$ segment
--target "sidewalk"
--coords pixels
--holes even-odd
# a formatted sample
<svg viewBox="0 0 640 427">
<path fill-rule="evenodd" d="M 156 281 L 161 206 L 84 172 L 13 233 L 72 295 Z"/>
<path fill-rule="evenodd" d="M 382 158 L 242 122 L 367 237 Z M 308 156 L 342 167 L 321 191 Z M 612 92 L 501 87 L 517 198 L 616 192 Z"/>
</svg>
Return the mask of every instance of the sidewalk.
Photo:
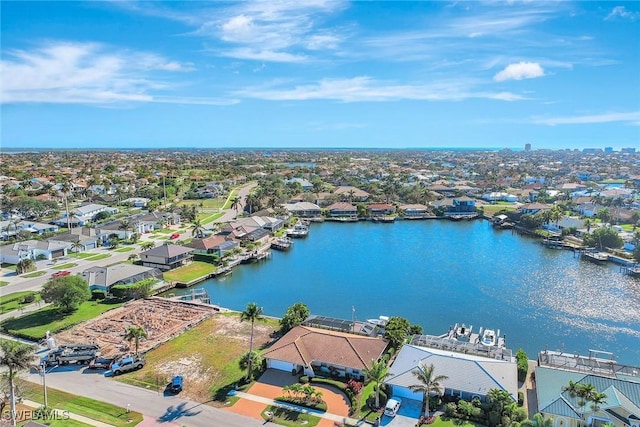
<svg viewBox="0 0 640 427">
<path fill-rule="evenodd" d="M 311 414 L 320 418 L 327 419 L 339 423 L 348 423 L 357 426 L 374 426 L 367 421 L 351 418 L 329 413 L 319 411 L 307 408 L 281 402 L 244 392 L 234 391 L 232 395 L 238 397 L 267 405 L 272 405 L 294 411 Z"/>
<path fill-rule="evenodd" d="M 0 322 L 12 317 L 21 317 L 25 315 L 34 311 L 40 310 L 40 309 L 51 305 L 51 303 L 46 303 L 43 301 L 27 305 L 11 311 L 4 313 L 0 315 Z"/>
</svg>

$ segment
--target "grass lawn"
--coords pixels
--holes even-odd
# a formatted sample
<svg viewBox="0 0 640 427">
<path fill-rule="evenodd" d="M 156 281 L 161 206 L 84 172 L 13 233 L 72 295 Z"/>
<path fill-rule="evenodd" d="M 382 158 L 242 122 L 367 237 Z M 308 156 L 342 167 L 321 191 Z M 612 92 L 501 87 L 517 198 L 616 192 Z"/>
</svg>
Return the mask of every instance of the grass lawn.
<svg viewBox="0 0 640 427">
<path fill-rule="evenodd" d="M 96 255 L 92 253 L 82 252 L 78 252 L 80 253 L 69 253 L 68 256 L 81 259 L 84 259 Z"/>
<path fill-rule="evenodd" d="M 1 268 L 5 268 L 12 271 L 16 271 L 17 265 L 13 264 L 2 263 L 0 266 Z"/>
<path fill-rule="evenodd" d="M 163 273 L 164 280 L 169 281 L 187 283 L 191 282 L 193 280 L 211 273 L 216 270 L 216 266 L 209 263 L 198 261 L 191 262 L 191 264 Z"/>
<path fill-rule="evenodd" d="M 512 204 L 496 204 L 492 205 L 483 205 L 482 208 L 486 216 L 493 216 L 497 212 L 504 210 L 509 211 L 513 211 L 517 208 Z"/>
<path fill-rule="evenodd" d="M 40 270 L 42 271 L 37 271 L 21 275 L 20 277 L 31 278 L 38 277 L 43 275 L 46 274 L 46 271 L 44 271 Z"/>
<path fill-rule="evenodd" d="M 0 281 L 0 287 L 1 287 L 5 286 L 9 284 L 9 282 L 4 281 Z"/>
<path fill-rule="evenodd" d="M 105 312 L 111 309 L 119 307 L 124 303 L 120 302 L 107 302 L 87 301 L 80 306 L 75 312 L 69 314 L 65 314 L 55 307 L 49 306 L 28 314 L 20 318 L 8 319 L 0 324 L 2 329 L 11 334 L 19 335 L 29 339 L 39 340 L 45 337 L 46 331 L 54 333 L 71 326 L 87 320 L 92 319 Z"/>
<path fill-rule="evenodd" d="M 17 292 L 2 296 L 2 298 L 0 301 L 0 313 L 4 313 L 12 311 L 18 309 L 23 306 L 30 304 L 31 303 L 22 304 L 21 301 L 25 296 L 30 295 L 35 295 L 35 299 L 34 302 L 41 300 L 40 294 L 33 291 L 23 291 L 21 292 Z"/>
<path fill-rule="evenodd" d="M 108 253 L 104 253 L 100 254 L 96 254 L 92 256 L 85 258 L 86 260 L 91 261 L 95 261 L 111 257 L 112 255 Z"/>
<path fill-rule="evenodd" d="M 368 406 L 366 402 L 367 398 L 374 390 L 375 383 L 371 382 L 364 386 L 360 393 L 360 399 L 358 411 L 354 414 L 354 418 L 359 418 L 364 417 L 368 421 L 372 422 L 376 420 L 380 414 L 380 413 L 372 411 Z"/>
<path fill-rule="evenodd" d="M 119 427 L 130 426 L 136 425 L 142 421 L 142 414 L 132 411 L 127 413 L 125 408 L 120 407 L 81 396 L 78 396 L 48 387 L 47 390 L 47 398 L 49 407 L 68 411 L 75 414 L 82 415 L 91 419 Z M 25 398 L 36 402 L 43 403 L 43 395 L 41 386 L 37 384 L 24 381 L 20 383 L 19 388 Z M 72 424 L 64 424 L 65 427 Z"/>
<path fill-rule="evenodd" d="M 185 389 L 182 393 L 192 399 L 199 401 L 217 400 L 217 405 L 222 406 L 227 399 L 227 392 L 247 373 L 240 370 L 238 361 L 242 355 L 248 351 L 248 337 L 250 333 L 250 322 L 236 323 L 239 314 L 230 312 L 228 316 L 215 316 L 208 319 L 177 337 L 146 353 L 145 357 L 147 362 L 143 369 L 117 377 L 116 380 L 152 390 L 163 389 L 176 372 L 180 372 L 185 378 Z M 266 319 L 265 322 L 257 322 L 254 344 L 258 349 L 264 341 L 269 339 L 270 332 L 278 328 L 278 319 Z"/>
<path fill-rule="evenodd" d="M 172 234 L 176 231 L 175 230 L 163 228 L 164 229 L 157 229 L 152 231 L 152 234 L 159 234 L 157 233 L 166 234 Z"/>
<path fill-rule="evenodd" d="M 222 212 L 217 212 L 219 213 L 209 214 L 199 214 L 198 217 L 200 220 L 202 224 L 206 224 L 210 222 L 214 221 L 223 216 L 225 214 Z"/>
<path fill-rule="evenodd" d="M 194 205 L 201 209 L 218 209 L 222 207 L 227 199 L 213 198 L 208 199 L 186 200 L 182 200 L 178 203 L 181 207 L 183 205 L 190 206 Z"/>
<path fill-rule="evenodd" d="M 266 412 L 272 413 L 274 417 L 273 422 L 278 425 L 293 427 L 299 427 L 300 425 L 304 425 L 310 427 L 316 426 L 321 421 L 319 417 L 274 406 L 268 406 L 261 414 L 265 422 L 268 418 Z"/>
<path fill-rule="evenodd" d="M 66 263 L 59 265 L 54 266 L 53 269 L 58 270 L 62 270 L 77 266 L 78 264 L 71 262 L 67 263 Z"/>
<path fill-rule="evenodd" d="M 119 248 L 114 250 L 114 252 L 121 252 L 119 253 L 132 251 L 136 248 L 128 246 L 130 247 L 125 247 Z"/>
</svg>

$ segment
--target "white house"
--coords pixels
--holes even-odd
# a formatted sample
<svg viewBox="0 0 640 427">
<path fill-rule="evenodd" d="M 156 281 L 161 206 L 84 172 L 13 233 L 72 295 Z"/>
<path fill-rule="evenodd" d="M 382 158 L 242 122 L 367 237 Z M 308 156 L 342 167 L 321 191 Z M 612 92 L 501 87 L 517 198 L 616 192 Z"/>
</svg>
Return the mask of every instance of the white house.
<svg viewBox="0 0 640 427">
<path fill-rule="evenodd" d="M 413 371 L 420 368 L 421 363 L 434 366 L 434 375 L 447 375 L 448 379 L 442 382 L 445 394 L 470 400 L 476 397 L 483 399 L 491 389 L 498 389 L 507 391 L 515 402 L 517 398 L 518 387 L 517 376 L 517 367 L 514 358 L 508 358 L 504 360 L 472 354 L 466 354 L 440 348 L 429 348 L 409 344 L 402 347 L 389 370 L 390 374 L 386 382 L 391 388 L 393 396 L 421 401 L 423 397 L 422 393 L 411 391 L 410 386 L 417 384 Z"/>
</svg>

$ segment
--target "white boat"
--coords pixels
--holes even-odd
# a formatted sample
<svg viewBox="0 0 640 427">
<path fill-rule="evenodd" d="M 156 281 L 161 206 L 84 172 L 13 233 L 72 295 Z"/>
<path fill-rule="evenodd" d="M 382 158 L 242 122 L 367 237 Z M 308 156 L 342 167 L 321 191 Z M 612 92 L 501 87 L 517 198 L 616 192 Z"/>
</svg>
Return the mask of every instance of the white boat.
<svg viewBox="0 0 640 427">
<path fill-rule="evenodd" d="M 309 231 L 309 229 L 308 225 L 304 224 L 305 223 L 297 222 L 293 228 L 287 230 L 287 236 L 292 237 L 304 237 L 308 235 Z"/>
<path fill-rule="evenodd" d="M 455 334 L 455 338 L 469 341 L 468 340 L 472 333 L 473 327 L 474 326 L 471 326 L 467 327 L 463 322 L 461 326 L 460 327 L 457 323 L 454 328 Z"/>
<path fill-rule="evenodd" d="M 490 329 L 485 329 L 480 338 L 480 343 L 486 346 L 494 346 L 496 343 L 496 335 L 494 330 Z"/>
<path fill-rule="evenodd" d="M 377 326 L 381 327 L 385 327 L 389 320 L 389 317 L 387 316 L 379 316 L 379 318 L 377 319 L 367 319 L 367 323 L 370 323 Z"/>
</svg>

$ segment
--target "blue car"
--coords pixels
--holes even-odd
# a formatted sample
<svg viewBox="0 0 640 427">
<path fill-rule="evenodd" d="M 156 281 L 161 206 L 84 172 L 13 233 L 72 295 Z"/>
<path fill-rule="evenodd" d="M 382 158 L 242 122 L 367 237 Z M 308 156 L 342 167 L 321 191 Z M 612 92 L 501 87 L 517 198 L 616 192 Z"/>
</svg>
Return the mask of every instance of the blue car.
<svg viewBox="0 0 640 427">
<path fill-rule="evenodd" d="M 172 392 L 177 393 L 181 392 L 183 388 L 183 376 L 179 375 L 173 377 L 170 387 Z"/>
</svg>

